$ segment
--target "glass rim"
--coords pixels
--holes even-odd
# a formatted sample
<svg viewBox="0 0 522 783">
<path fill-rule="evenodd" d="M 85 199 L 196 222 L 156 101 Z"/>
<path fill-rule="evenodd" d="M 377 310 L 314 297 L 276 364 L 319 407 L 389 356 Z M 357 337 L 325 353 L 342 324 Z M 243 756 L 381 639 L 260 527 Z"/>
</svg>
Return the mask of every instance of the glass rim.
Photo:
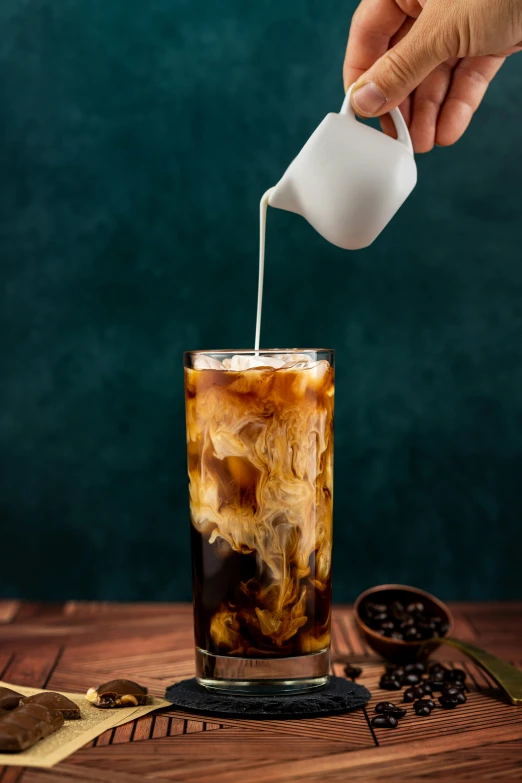
<svg viewBox="0 0 522 783">
<path fill-rule="evenodd" d="M 335 354 L 335 349 L 322 347 L 324 348 L 279 348 L 265 349 L 261 348 L 257 349 L 221 349 L 213 350 L 209 349 L 205 350 L 201 349 L 184 351 L 182 355 L 189 356 L 199 354 L 235 354 L 244 355 L 255 354 L 302 353 L 306 353 L 310 352 L 317 353 L 328 353 Z"/>
</svg>

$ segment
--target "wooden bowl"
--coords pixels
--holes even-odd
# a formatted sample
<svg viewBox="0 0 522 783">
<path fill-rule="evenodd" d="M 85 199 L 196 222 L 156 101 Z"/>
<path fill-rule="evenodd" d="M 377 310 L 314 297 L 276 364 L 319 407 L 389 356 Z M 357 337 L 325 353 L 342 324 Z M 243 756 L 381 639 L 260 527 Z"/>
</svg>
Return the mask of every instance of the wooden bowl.
<svg viewBox="0 0 522 783">
<path fill-rule="evenodd" d="M 429 640 L 415 641 L 405 641 L 388 638 L 381 635 L 366 624 L 362 618 L 360 612 L 361 605 L 367 601 L 389 603 L 394 600 L 399 600 L 406 604 L 418 600 L 422 601 L 429 610 L 445 619 L 448 625 L 445 637 L 451 633 L 453 626 L 453 617 L 448 607 L 434 596 L 422 590 L 408 586 L 396 584 L 386 584 L 371 588 L 360 594 L 354 603 L 354 615 L 357 628 L 359 633 L 366 644 L 384 658 L 395 663 L 407 663 L 420 658 L 426 657 L 440 645 L 440 641 L 436 636 Z"/>
</svg>

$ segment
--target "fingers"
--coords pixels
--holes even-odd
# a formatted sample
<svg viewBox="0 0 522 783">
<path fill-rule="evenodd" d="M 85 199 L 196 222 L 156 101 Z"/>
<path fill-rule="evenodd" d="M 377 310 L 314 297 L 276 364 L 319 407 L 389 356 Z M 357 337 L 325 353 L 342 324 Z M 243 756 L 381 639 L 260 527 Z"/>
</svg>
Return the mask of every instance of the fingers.
<svg viewBox="0 0 522 783">
<path fill-rule="evenodd" d="M 434 147 L 438 118 L 445 98 L 450 86 L 454 67 L 458 63 L 458 58 L 451 58 L 434 69 L 415 90 L 412 103 L 412 115 L 409 130 L 415 152 L 422 153 L 430 151 Z"/>
<path fill-rule="evenodd" d="M 489 84 L 504 62 L 505 57 L 489 56 L 481 57 L 467 57 L 460 61 L 454 71 L 450 87 L 439 115 L 435 138 L 435 143 L 440 146 L 446 146 L 455 143 L 462 135 L 468 126 L 473 114 L 480 104 Z"/>
<path fill-rule="evenodd" d="M 352 97 L 352 104 L 356 112 L 363 116 L 379 116 L 401 104 L 426 77 L 432 71 L 448 57 L 448 47 L 451 48 L 452 28 L 444 29 L 450 23 L 444 14 L 430 10 L 434 7 L 428 4 L 407 35 L 388 51 L 357 80 Z"/>
<path fill-rule="evenodd" d="M 391 39 L 400 28 L 406 17 L 405 13 L 394 0 L 362 0 L 353 16 L 348 41 L 343 70 L 343 77 L 345 90 L 376 62 L 387 50 Z"/>
</svg>

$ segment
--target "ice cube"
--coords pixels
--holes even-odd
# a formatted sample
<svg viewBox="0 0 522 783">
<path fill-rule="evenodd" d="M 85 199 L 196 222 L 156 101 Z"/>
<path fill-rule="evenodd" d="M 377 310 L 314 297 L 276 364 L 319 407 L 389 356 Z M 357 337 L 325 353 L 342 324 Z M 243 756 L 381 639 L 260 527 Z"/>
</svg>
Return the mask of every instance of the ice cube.
<svg viewBox="0 0 522 783">
<path fill-rule="evenodd" d="M 223 369 L 221 362 L 214 358 L 210 356 L 203 354 L 196 354 L 194 357 L 194 369 L 199 370 L 219 370 Z"/>
<path fill-rule="evenodd" d="M 279 356 L 252 355 L 238 354 L 230 358 L 223 361 L 223 367 L 228 370 L 240 372 L 261 367 L 271 367 L 277 369 L 281 368 L 285 361 Z"/>
</svg>

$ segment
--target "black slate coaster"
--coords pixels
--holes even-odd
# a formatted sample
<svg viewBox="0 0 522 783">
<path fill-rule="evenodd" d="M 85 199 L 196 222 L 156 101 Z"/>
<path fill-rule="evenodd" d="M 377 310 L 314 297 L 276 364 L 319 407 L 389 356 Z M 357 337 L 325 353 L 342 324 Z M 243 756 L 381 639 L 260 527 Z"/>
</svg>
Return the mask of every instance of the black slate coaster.
<svg viewBox="0 0 522 783">
<path fill-rule="evenodd" d="M 176 707 L 195 713 L 221 717 L 235 717 L 257 719 L 267 719 L 306 718 L 339 714 L 362 706 L 369 701 L 371 694 L 365 687 L 339 677 L 331 677 L 328 684 L 322 688 L 311 692 L 293 695 L 264 696 L 222 695 L 199 686 L 195 678 L 182 681 L 167 688 L 165 698 Z"/>
</svg>

